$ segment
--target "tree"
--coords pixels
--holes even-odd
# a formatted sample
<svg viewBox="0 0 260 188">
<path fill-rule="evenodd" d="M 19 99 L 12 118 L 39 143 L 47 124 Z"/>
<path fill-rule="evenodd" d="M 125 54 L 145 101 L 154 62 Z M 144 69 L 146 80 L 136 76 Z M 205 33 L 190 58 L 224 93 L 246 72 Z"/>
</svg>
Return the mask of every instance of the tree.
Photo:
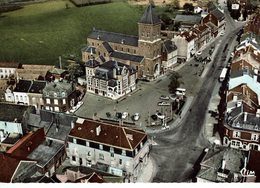
<svg viewBox="0 0 260 188">
<path fill-rule="evenodd" d="M 83 70 L 80 64 L 76 63 L 70 63 L 67 67 L 68 70 L 71 78 L 71 80 L 75 81 L 75 79 L 83 74 Z"/>
<path fill-rule="evenodd" d="M 171 6 L 175 9 L 179 9 L 180 8 L 180 4 L 179 0 L 172 0 L 171 2 Z"/>
<path fill-rule="evenodd" d="M 176 89 L 177 88 L 179 87 L 181 83 L 182 83 L 184 82 L 180 81 L 181 75 L 179 73 L 175 72 L 173 72 L 170 78 L 170 80 L 171 80 L 169 85 L 168 86 L 169 91 L 170 93 L 174 93 Z"/>
<path fill-rule="evenodd" d="M 188 13 L 194 12 L 194 7 L 192 3 L 185 3 L 183 6 L 183 8 L 187 14 Z"/>
</svg>

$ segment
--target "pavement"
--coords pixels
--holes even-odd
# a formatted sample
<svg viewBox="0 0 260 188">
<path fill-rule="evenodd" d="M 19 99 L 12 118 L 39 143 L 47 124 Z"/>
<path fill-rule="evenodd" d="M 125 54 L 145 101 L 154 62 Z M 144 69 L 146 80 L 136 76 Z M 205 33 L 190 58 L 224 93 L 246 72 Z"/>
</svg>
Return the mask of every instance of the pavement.
<svg viewBox="0 0 260 188">
<path fill-rule="evenodd" d="M 152 182 L 152 180 L 155 175 L 157 171 L 156 169 L 156 165 L 154 161 L 151 157 L 151 155 L 148 160 L 148 161 L 147 165 L 143 168 L 142 172 L 138 177 L 136 181 L 136 183 L 147 183 Z"/>
</svg>

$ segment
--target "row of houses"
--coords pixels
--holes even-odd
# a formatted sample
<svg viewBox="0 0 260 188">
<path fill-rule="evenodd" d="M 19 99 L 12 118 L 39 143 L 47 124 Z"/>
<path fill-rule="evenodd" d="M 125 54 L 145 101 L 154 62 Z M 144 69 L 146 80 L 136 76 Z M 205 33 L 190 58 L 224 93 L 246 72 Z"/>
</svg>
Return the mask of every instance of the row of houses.
<svg viewBox="0 0 260 188">
<path fill-rule="evenodd" d="M 43 109 L 58 112 L 69 112 L 72 107 L 76 106 L 79 100 L 81 100 L 84 94 L 82 91 L 78 90 L 74 83 L 67 79 L 69 76 L 68 71 L 61 69 L 55 68 L 54 66 L 42 65 L 22 65 L 22 67 L 19 63 L 7 62 L 0 62 L 0 70 L 4 70 L 2 71 L 8 73 L 3 76 L 3 79 L 9 80 L 9 84 L 5 90 L 4 93 L 5 102 L 13 103 L 17 104 L 28 105 L 34 106 L 38 113 L 40 109 Z"/>
<path fill-rule="evenodd" d="M 226 85 L 226 90 L 224 90 L 222 98 L 224 102 L 220 107 L 219 132 L 221 140 L 223 146 L 214 146 L 213 148 L 207 149 L 200 165 L 201 169 L 197 176 L 197 182 L 260 182 L 260 176 L 259 162 L 260 152 L 260 102 L 260 56 L 259 35 L 255 31 L 251 25 L 260 17 L 257 13 L 247 24 L 244 29 L 244 34 L 241 36 L 240 43 L 235 49 L 229 71 L 223 84 Z M 225 114 L 223 120 L 221 113 Z"/>
<path fill-rule="evenodd" d="M 67 166 L 79 166 L 84 169 L 96 169 L 101 172 L 114 177 L 126 182 L 134 182 L 148 163 L 150 148 L 148 138 L 144 131 L 114 124 L 105 123 L 101 121 L 94 121 L 90 119 L 83 119 L 69 114 L 40 110 L 40 114 L 36 114 L 34 106 L 28 106 L 0 103 L 1 112 L 0 121 L 0 142 L 1 156 L 0 165 L 3 170 L 0 171 L 0 182 L 31 182 L 40 177 L 52 177 L 67 158 Z M 64 179 L 65 174 L 58 170 L 59 176 L 55 177 L 62 182 L 66 182 Z"/>
<path fill-rule="evenodd" d="M 177 53 L 177 57 L 180 59 L 189 60 L 192 56 L 209 42 L 213 39 L 218 36 L 225 31 L 225 17 L 223 11 L 216 7 L 216 8 L 210 11 L 204 17 L 196 15 L 177 15 L 175 19 L 174 18 L 175 23 L 181 23 L 180 33 L 176 35 L 173 39 L 173 41 L 176 45 L 178 49 Z"/>
</svg>

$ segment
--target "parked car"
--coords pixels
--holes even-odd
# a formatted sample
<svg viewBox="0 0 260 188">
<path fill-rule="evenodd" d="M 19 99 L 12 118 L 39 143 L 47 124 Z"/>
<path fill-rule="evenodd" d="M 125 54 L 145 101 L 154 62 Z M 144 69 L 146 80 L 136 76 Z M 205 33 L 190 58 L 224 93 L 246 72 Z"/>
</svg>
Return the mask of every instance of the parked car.
<svg viewBox="0 0 260 188">
<path fill-rule="evenodd" d="M 158 106 L 170 106 L 170 103 L 169 102 L 161 101 L 162 102 L 158 102 Z"/>
<path fill-rule="evenodd" d="M 170 98 L 168 97 L 170 96 L 162 95 L 160 97 L 161 100 L 169 100 Z"/>
<path fill-rule="evenodd" d="M 165 115 L 164 115 L 159 112 L 157 112 L 156 115 L 159 119 L 164 119 L 165 117 Z"/>
<path fill-rule="evenodd" d="M 202 51 L 198 51 L 197 53 L 196 51 L 196 56 L 200 56 L 202 53 Z"/>
<path fill-rule="evenodd" d="M 151 115 L 151 118 L 155 121 L 156 121 L 158 117 L 156 116 L 158 115 L 155 114 Z"/>
<path fill-rule="evenodd" d="M 128 112 L 123 112 L 122 115 L 122 119 L 126 119 L 128 115 Z"/>
<path fill-rule="evenodd" d="M 137 121 L 139 120 L 140 116 L 140 114 L 139 113 L 135 113 L 133 117 L 134 120 Z"/>
<path fill-rule="evenodd" d="M 77 104 L 77 108 L 78 108 L 83 105 L 83 101 L 79 101 Z"/>
<path fill-rule="evenodd" d="M 122 119 L 122 113 L 120 112 L 116 112 L 116 118 L 118 119 Z"/>
</svg>

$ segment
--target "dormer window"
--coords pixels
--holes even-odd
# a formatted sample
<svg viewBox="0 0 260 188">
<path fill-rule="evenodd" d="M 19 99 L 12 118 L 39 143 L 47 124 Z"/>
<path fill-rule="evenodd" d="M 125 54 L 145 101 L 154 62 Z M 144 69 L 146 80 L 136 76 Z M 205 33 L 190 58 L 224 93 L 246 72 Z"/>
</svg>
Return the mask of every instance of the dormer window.
<svg viewBox="0 0 260 188">
<path fill-rule="evenodd" d="M 65 97 L 65 92 L 64 91 L 61 93 L 62 97 Z"/>
<path fill-rule="evenodd" d="M 54 96 L 55 97 L 57 97 L 57 93 L 55 91 Z"/>
</svg>

